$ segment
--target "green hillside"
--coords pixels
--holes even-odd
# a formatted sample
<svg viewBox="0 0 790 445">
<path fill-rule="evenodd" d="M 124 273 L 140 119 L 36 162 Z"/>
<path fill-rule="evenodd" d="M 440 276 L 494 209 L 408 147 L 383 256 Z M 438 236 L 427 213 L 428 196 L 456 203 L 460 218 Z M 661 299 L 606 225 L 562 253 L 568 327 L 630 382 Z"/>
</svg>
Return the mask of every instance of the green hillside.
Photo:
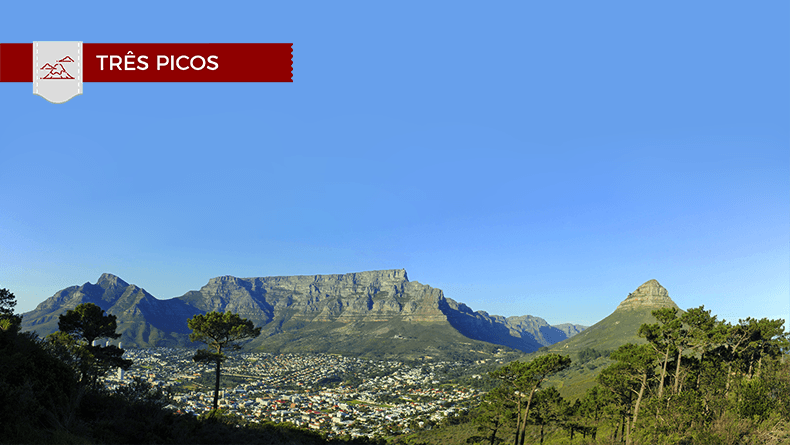
<svg viewBox="0 0 790 445">
<path fill-rule="evenodd" d="M 654 308 L 647 308 L 640 310 L 617 310 L 599 322 L 573 337 L 548 347 L 549 352 L 565 354 L 570 354 L 574 360 L 581 350 L 589 348 L 601 351 L 606 350 L 613 350 L 623 344 L 630 342 L 641 343 L 646 341 L 638 337 L 637 333 L 641 325 L 645 323 L 657 323 L 651 313 Z"/>
<path fill-rule="evenodd" d="M 640 311 L 636 310 L 622 311 L 616 311 L 595 325 L 574 337 L 529 356 L 528 360 L 545 353 L 557 353 L 570 356 L 573 362 L 569 369 L 557 374 L 549 380 L 549 384 L 556 386 L 564 397 L 572 400 L 583 395 L 590 388 L 595 385 L 597 375 L 612 362 L 608 357 L 610 352 L 627 343 L 645 343 L 644 339 L 638 337 L 637 333 L 640 326 L 645 323 L 656 323 L 656 319 L 650 314 L 651 309 Z"/>
<path fill-rule="evenodd" d="M 641 285 L 624 300 L 613 313 L 575 336 L 547 347 L 527 356 L 528 361 L 543 354 L 554 353 L 571 356 L 572 364 L 570 368 L 552 377 L 547 383 L 557 387 L 563 397 L 572 400 L 583 396 L 588 389 L 595 385 L 598 374 L 611 363 L 609 354 L 623 344 L 632 343 L 641 344 L 647 342 L 636 334 L 642 324 L 650 324 L 658 322 L 652 315 L 652 311 L 661 307 L 678 307 L 669 297 L 667 291 L 655 280 L 651 280 Z"/>
<path fill-rule="evenodd" d="M 250 347 L 263 351 L 277 353 L 301 353 L 322 352 L 356 356 L 387 358 L 396 358 L 402 360 L 411 360 L 425 358 L 459 359 L 476 360 L 495 357 L 499 351 L 522 354 L 507 347 L 476 340 L 464 336 L 446 323 L 426 321 L 406 321 L 399 317 L 394 317 L 386 321 L 359 321 L 350 323 L 334 322 L 316 322 L 306 323 L 302 326 L 289 326 L 285 322 L 280 332 L 266 337 L 262 336 L 250 343 Z"/>
</svg>

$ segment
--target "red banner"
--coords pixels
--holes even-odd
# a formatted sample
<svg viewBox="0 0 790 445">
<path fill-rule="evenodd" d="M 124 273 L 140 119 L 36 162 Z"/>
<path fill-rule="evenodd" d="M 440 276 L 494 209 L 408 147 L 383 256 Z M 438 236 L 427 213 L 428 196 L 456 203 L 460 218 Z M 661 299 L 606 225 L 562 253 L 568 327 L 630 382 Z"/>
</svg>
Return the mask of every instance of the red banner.
<svg viewBox="0 0 790 445">
<path fill-rule="evenodd" d="M 292 44 L 288 43 L 86 43 L 82 45 L 82 81 L 87 82 L 292 82 Z M 0 82 L 33 82 L 33 44 L 0 44 Z"/>
<path fill-rule="evenodd" d="M 16 43 L 12 44 L 4 43 L 0 45 L 0 82 L 32 82 L 33 78 L 33 72 L 32 68 L 33 58 L 33 43 Z"/>
</svg>

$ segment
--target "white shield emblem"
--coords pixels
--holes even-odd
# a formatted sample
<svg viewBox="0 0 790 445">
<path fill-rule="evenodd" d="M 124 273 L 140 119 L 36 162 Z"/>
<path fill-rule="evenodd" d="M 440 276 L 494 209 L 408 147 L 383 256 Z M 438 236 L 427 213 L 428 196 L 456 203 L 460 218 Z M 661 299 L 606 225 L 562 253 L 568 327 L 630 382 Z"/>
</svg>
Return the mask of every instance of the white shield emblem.
<svg viewBox="0 0 790 445">
<path fill-rule="evenodd" d="M 78 95 L 82 95 L 82 78 L 83 74 L 82 53 L 82 42 L 62 41 L 53 41 L 51 42 L 33 42 L 33 93 L 38 95 L 53 103 L 63 103 Z"/>
</svg>

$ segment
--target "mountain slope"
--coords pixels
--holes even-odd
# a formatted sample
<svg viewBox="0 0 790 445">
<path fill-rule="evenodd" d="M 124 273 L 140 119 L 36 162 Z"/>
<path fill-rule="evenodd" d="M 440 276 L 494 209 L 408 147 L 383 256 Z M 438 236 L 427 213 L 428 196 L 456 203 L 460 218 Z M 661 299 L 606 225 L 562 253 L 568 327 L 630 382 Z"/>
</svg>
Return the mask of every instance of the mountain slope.
<svg viewBox="0 0 790 445">
<path fill-rule="evenodd" d="M 641 285 L 621 302 L 613 313 L 597 323 L 571 338 L 551 345 L 548 349 L 548 353 L 556 353 L 570 356 L 573 361 L 572 368 L 551 379 L 550 382 L 556 385 L 564 397 L 574 398 L 582 396 L 587 389 L 594 386 L 597 375 L 611 362 L 608 358 L 608 354 L 622 345 L 630 342 L 639 344 L 646 343 L 645 339 L 639 337 L 637 333 L 641 324 L 657 322 L 651 311 L 663 307 L 678 307 L 670 298 L 666 289 L 655 280 L 649 280 Z M 597 351 L 593 354 L 590 350 Z M 592 358 L 600 354 L 598 358 Z"/>
<path fill-rule="evenodd" d="M 530 315 L 506 317 L 489 314 L 483 311 L 474 312 L 463 303 L 458 303 L 451 299 L 446 298 L 440 307 L 447 317 L 450 324 L 460 332 L 470 338 L 503 345 L 526 352 L 530 352 L 568 338 L 585 329 L 583 325 L 565 324 L 558 327 L 549 325 L 544 319 Z"/>
<path fill-rule="evenodd" d="M 198 312 L 176 301 L 160 301 L 138 286 L 131 285 L 114 275 L 105 273 L 99 279 L 96 284 L 86 283 L 81 286 L 73 286 L 62 290 L 36 307 L 33 311 L 23 314 L 22 329 L 26 331 L 36 331 L 41 337 L 58 330 L 58 316 L 82 303 L 94 303 L 110 314 L 116 315 L 118 319 L 118 331 L 123 336 L 117 341 L 129 346 L 163 344 L 181 347 L 189 342 L 185 335 L 189 332 L 184 321 L 182 326 L 171 321 L 177 319 L 185 320 Z"/>
<path fill-rule="evenodd" d="M 129 346 L 189 346 L 186 319 L 196 314 L 212 311 L 229 311 L 237 313 L 262 327 L 262 335 L 250 343 L 250 347 L 275 352 L 329 352 L 370 355 L 383 353 L 405 357 L 491 354 L 500 345 L 526 352 L 530 352 L 563 339 L 584 329 L 578 325 L 551 326 L 540 318 L 531 316 L 511 317 L 492 316 L 482 311 L 474 312 L 465 305 L 444 297 L 442 290 L 408 280 L 406 270 L 385 270 L 332 275 L 242 278 L 227 276 L 213 278 L 200 289 L 169 300 L 158 300 L 143 289 L 129 284 L 112 274 L 103 274 L 95 285 L 88 283 L 62 290 L 23 317 L 23 328 L 44 335 L 57 330 L 57 315 L 83 302 L 93 302 L 109 313 L 117 316 L 123 344 Z"/>
<path fill-rule="evenodd" d="M 333 275 L 248 278 L 216 277 L 198 291 L 189 292 L 178 299 L 203 311 L 230 310 L 254 321 L 263 328 L 263 335 L 250 344 L 255 347 L 282 352 L 303 352 L 372 353 L 378 350 L 392 351 L 400 355 L 412 350 L 431 356 L 442 350 L 491 349 L 484 345 L 470 342 L 474 340 L 501 345 L 527 352 L 567 337 L 564 331 L 552 327 L 542 319 L 529 316 L 522 317 L 536 320 L 535 326 L 519 326 L 500 316 L 490 316 L 483 311 L 473 312 L 466 306 L 444 297 L 441 290 L 409 280 L 405 270 L 385 270 Z M 573 330 L 581 330 L 581 326 L 573 325 Z M 467 344 L 459 349 L 458 344 Z"/>
</svg>

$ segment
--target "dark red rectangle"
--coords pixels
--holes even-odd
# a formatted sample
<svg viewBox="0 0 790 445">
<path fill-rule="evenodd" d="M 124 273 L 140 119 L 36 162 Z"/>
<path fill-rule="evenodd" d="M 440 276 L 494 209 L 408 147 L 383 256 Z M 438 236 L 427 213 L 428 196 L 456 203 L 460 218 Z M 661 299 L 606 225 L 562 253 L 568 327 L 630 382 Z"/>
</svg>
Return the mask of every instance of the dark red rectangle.
<svg viewBox="0 0 790 445">
<path fill-rule="evenodd" d="M 292 82 L 291 60 L 292 56 L 292 44 L 260 43 L 221 43 L 149 44 L 92 43 L 83 45 L 83 55 L 84 82 Z M 121 57 L 124 63 L 120 66 L 125 67 L 127 60 L 135 60 L 130 66 L 137 68 L 133 70 L 122 70 L 109 66 L 110 56 Z M 146 56 L 147 70 L 137 69 L 144 65 L 137 62 L 140 56 Z M 158 66 L 160 56 L 167 58 L 168 63 L 164 66 Z M 102 59 L 96 56 L 108 56 Z"/>
<path fill-rule="evenodd" d="M 0 82 L 32 82 L 33 74 L 32 64 L 33 62 L 33 43 L 2 43 L 0 46 Z"/>
<path fill-rule="evenodd" d="M 83 43 L 83 82 L 292 82 L 292 44 L 287 43 Z M 32 82 L 32 44 L 0 44 L 0 82 Z"/>
</svg>

